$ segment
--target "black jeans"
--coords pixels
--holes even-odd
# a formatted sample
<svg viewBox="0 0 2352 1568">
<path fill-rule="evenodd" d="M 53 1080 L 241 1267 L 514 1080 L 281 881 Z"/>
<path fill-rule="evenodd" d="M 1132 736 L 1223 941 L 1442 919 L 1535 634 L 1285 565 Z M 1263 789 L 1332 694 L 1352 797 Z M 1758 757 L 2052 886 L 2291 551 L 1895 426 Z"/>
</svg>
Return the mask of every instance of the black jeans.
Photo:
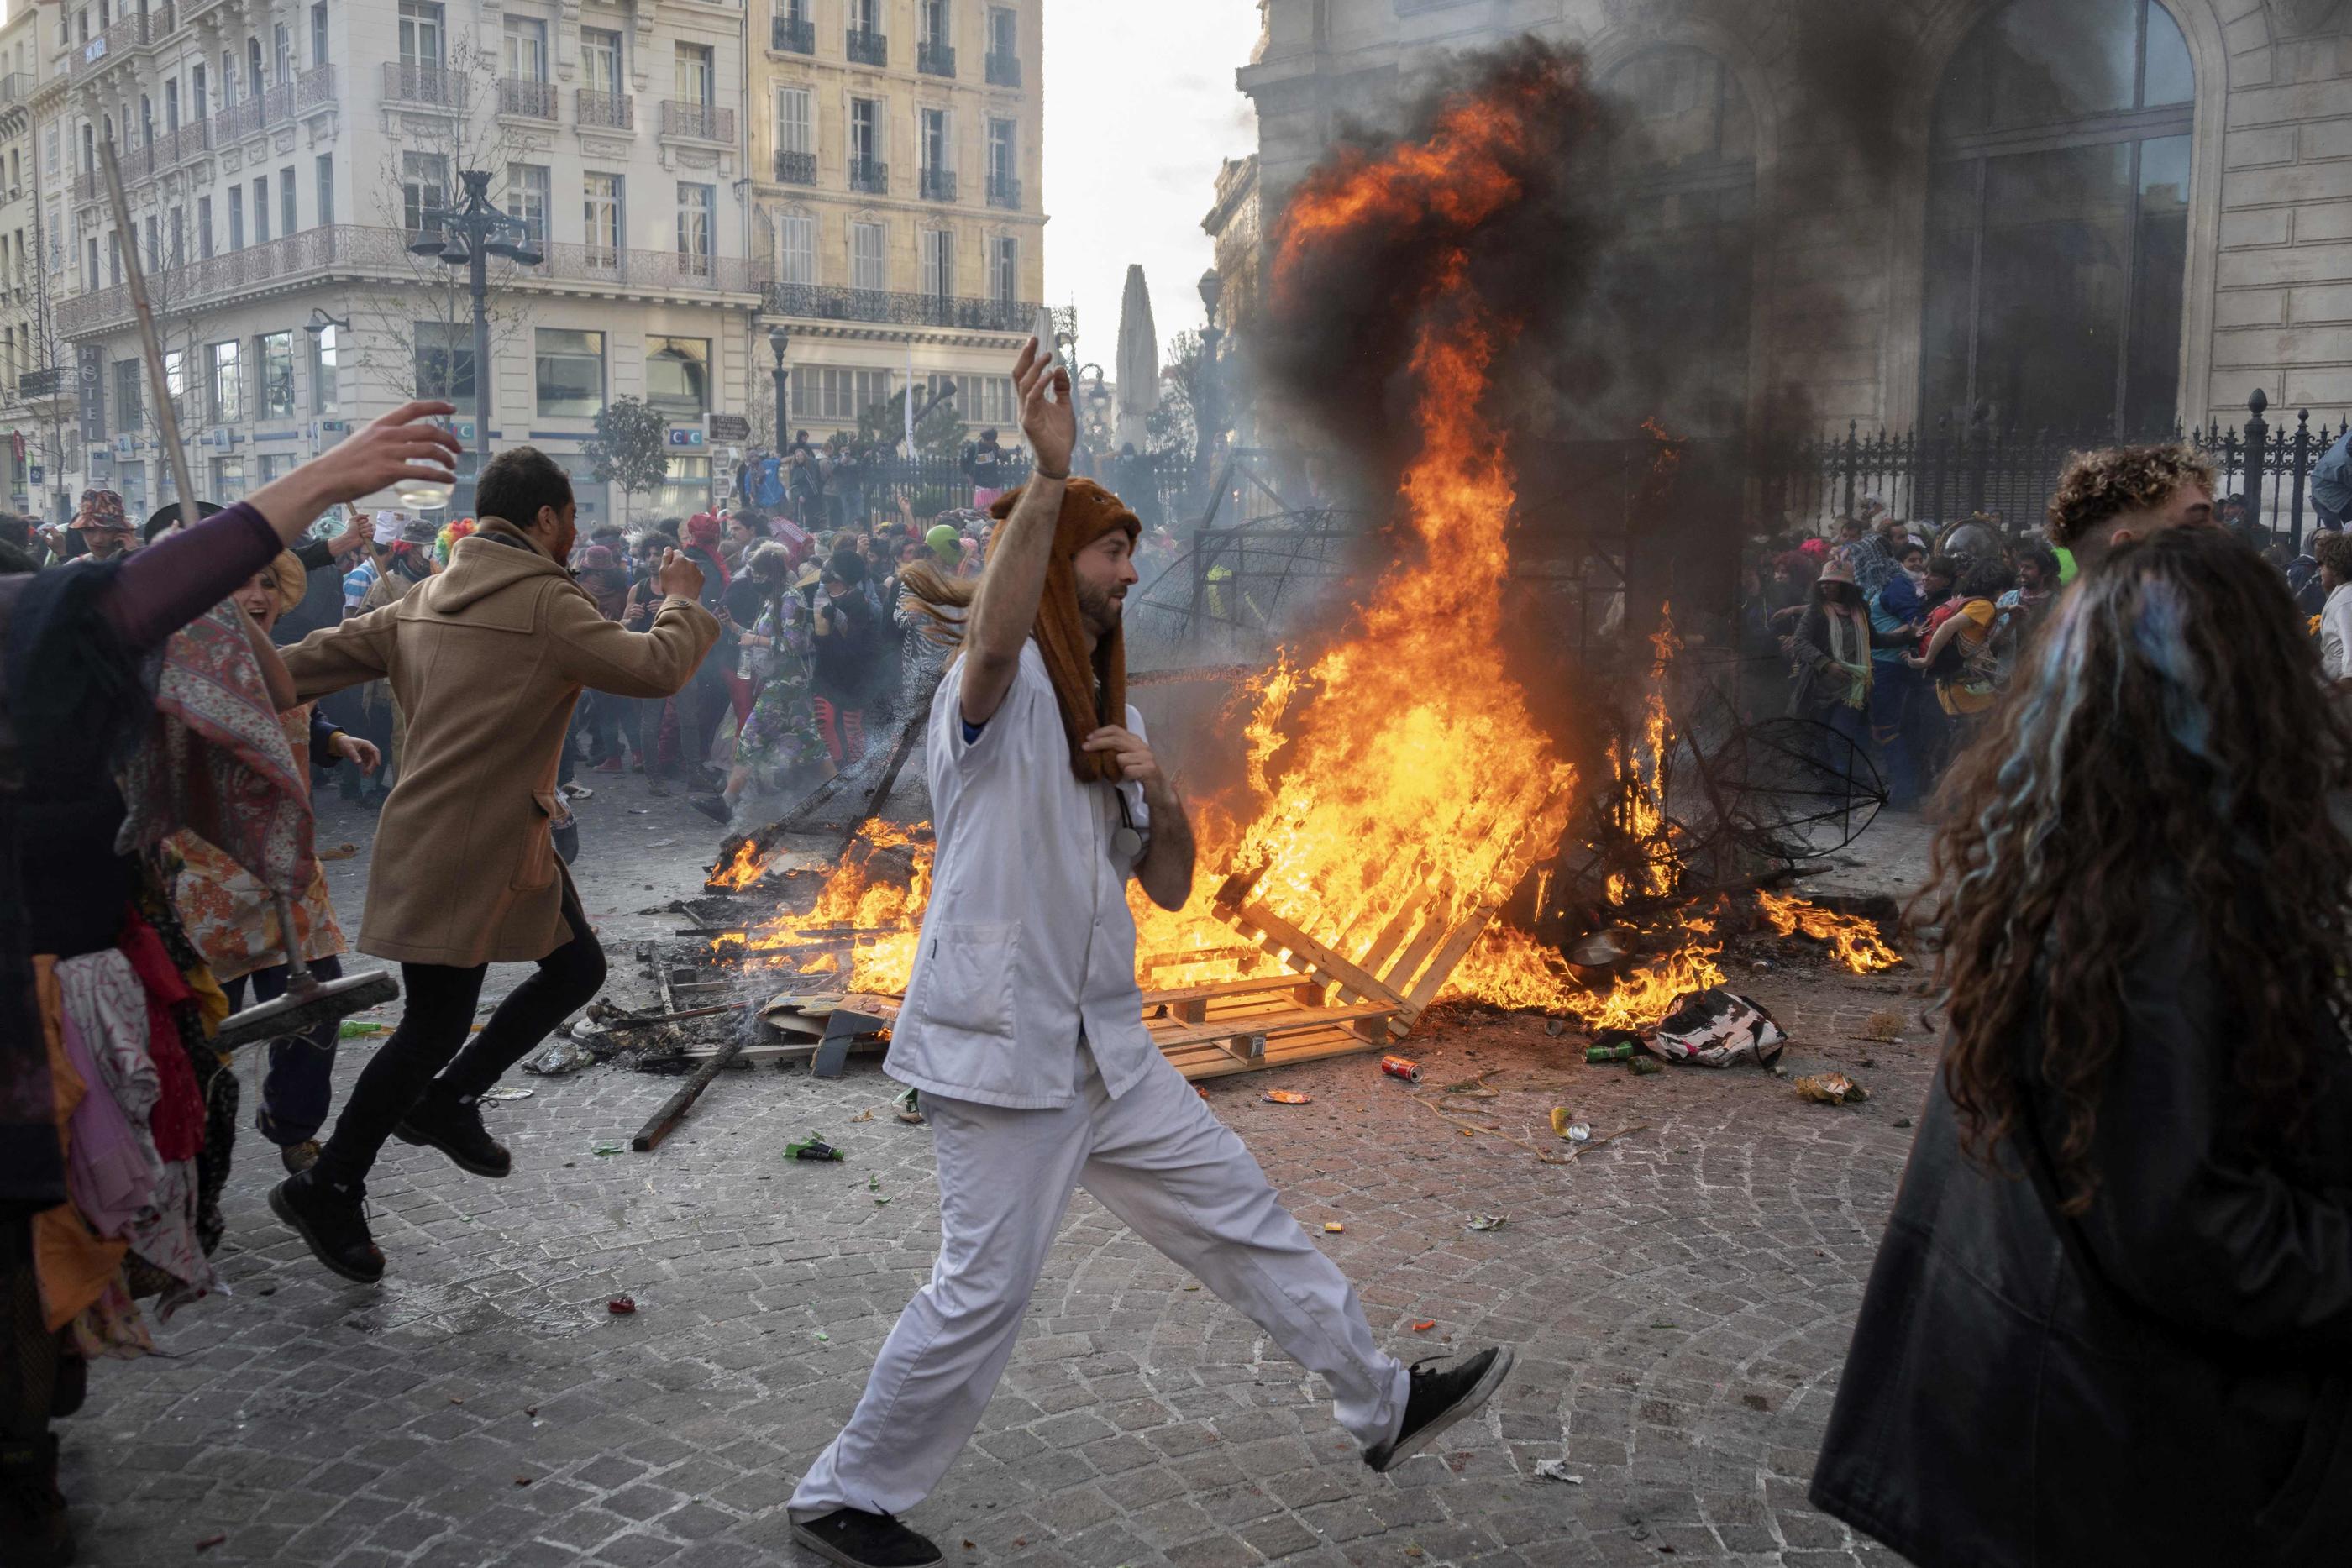
<svg viewBox="0 0 2352 1568">
<path fill-rule="evenodd" d="M 331 1078 L 341 1030 L 341 1020 L 328 1020 L 305 1032 L 271 1040 L 256 1121 L 257 1129 L 274 1145 L 285 1148 L 312 1139 L 324 1124 L 331 1097 Z M 233 1009 L 242 1009 L 248 979 L 258 1001 L 271 1001 L 285 994 L 289 971 L 278 964 L 226 982 L 223 988 Z M 321 981 L 341 977 L 340 959 L 331 955 L 310 962 L 311 972 Z"/>
<path fill-rule="evenodd" d="M 538 962 L 538 969 L 508 994 L 469 1045 L 467 1038 L 488 967 L 403 964 L 405 1006 L 401 1022 L 361 1074 L 315 1166 L 320 1178 L 346 1185 L 362 1184 L 393 1130 L 430 1089 L 467 1100 L 477 1099 L 550 1034 L 567 1014 L 585 1005 L 602 988 L 606 974 L 605 957 L 566 878 L 562 910 L 574 936 Z"/>
</svg>

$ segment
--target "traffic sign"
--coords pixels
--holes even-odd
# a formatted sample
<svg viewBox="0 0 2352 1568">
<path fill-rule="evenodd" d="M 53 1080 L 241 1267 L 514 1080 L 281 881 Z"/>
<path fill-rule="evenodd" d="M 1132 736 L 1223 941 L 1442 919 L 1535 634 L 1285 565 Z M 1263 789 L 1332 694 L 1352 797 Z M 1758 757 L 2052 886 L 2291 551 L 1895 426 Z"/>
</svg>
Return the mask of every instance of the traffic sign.
<svg viewBox="0 0 2352 1568">
<path fill-rule="evenodd" d="M 749 442 L 751 432 L 749 421 L 741 415 L 711 413 L 706 416 L 706 426 L 709 442 L 719 444 L 740 444 Z"/>
</svg>

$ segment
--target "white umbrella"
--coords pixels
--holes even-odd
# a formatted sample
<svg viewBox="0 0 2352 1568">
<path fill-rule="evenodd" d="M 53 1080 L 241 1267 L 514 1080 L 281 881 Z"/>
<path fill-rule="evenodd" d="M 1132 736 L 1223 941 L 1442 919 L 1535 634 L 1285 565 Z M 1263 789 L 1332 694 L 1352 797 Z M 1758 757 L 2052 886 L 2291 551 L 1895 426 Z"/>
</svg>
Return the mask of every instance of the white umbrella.
<svg viewBox="0 0 2352 1568">
<path fill-rule="evenodd" d="M 1139 453 L 1147 448 L 1147 419 L 1158 408 L 1160 380 L 1157 335 L 1144 268 L 1131 264 L 1127 275 L 1117 348 L 1117 417 L 1114 447 L 1132 446 Z"/>
</svg>

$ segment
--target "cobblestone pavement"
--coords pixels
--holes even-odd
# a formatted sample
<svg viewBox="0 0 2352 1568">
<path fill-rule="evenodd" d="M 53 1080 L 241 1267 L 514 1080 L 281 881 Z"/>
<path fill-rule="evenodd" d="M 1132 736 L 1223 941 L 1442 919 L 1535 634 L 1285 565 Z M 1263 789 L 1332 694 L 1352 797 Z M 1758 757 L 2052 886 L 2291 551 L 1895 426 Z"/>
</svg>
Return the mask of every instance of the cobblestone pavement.
<svg viewBox="0 0 2352 1568">
<path fill-rule="evenodd" d="M 1802 1500 L 1864 1277 L 1927 1087 L 1932 1048 L 1901 982 L 1832 975 L 1796 960 L 1737 977 L 1791 1029 L 1793 1065 L 1840 1064 L 1874 1089 L 1866 1106 L 1817 1107 L 1764 1072 L 1684 1070 L 1644 1078 L 1575 1060 L 1534 1020 L 1457 1012 L 1413 1039 L 1429 1086 L 1494 1070 L 1496 1124 L 1553 1149 L 1548 1113 L 1562 1104 L 1617 1140 L 1563 1167 L 1498 1138 L 1459 1134 L 1362 1056 L 1211 1084 L 1207 1100 L 1240 1133 L 1303 1223 L 1359 1286 L 1379 1339 L 1407 1358 L 1507 1340 L 1518 1369 L 1487 1410 L 1388 1478 L 1370 1474 L 1329 1416 L 1328 1396 L 1255 1329 L 1079 1195 L 1047 1266 L 1012 1366 L 963 1460 L 911 1518 L 958 1563 L 1063 1568 L 1610 1563 L 1881 1564 L 1897 1562 Z M 864 1058 L 837 1082 L 767 1070 L 724 1076 L 657 1154 L 603 1156 L 675 1089 L 674 1082 L 599 1068 L 488 1111 L 518 1162 L 509 1181 L 469 1178 L 430 1152 L 391 1145 L 372 1193 L 392 1272 L 379 1288 L 352 1286 L 320 1270 L 263 1202 L 278 1164 L 257 1136 L 241 1138 L 220 1269 L 232 1289 L 158 1330 L 164 1356 L 98 1369 L 87 1413 L 64 1425 L 64 1478 L 88 1563 L 385 1565 L 799 1563 L 782 1506 L 796 1476 L 849 1412 L 880 1340 L 930 1267 L 938 1234 L 929 1132 L 890 1118 L 891 1084 Z M 632 780 L 598 778 L 581 883 L 613 948 L 677 922 L 630 913 L 693 891 L 710 831 Z M 815 1129 L 848 1150 L 839 1166 L 785 1163 L 783 1145 Z M 1916 825 L 1879 827 L 1860 851 L 1916 862 Z M 364 858 L 333 867 L 339 905 L 355 929 Z M 1912 1015 L 1900 1044 L 1856 1040 L 1871 1013 Z M 367 819 L 333 807 L 320 841 L 366 840 Z M 1300 1108 L 1259 1100 L 1274 1082 L 1314 1096 Z M 1536 1465 L 1558 1458 L 1582 1483 L 1538 1479 Z"/>
</svg>

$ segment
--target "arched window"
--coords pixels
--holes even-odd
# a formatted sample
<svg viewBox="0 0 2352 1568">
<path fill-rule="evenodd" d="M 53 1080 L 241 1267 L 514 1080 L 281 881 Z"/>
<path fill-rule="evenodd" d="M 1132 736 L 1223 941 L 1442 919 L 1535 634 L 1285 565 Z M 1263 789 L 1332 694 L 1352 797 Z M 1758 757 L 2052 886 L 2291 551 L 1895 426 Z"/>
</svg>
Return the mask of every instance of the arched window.
<svg viewBox="0 0 2352 1568">
<path fill-rule="evenodd" d="M 1981 401 L 2003 426 L 2127 437 L 2159 434 L 2177 419 L 2194 78 L 2185 37 L 2159 0 L 2014 0 L 1978 26 L 1945 72 L 1936 108 L 1925 263 L 1921 413 L 1962 422 Z"/>
<path fill-rule="evenodd" d="M 1703 434 L 1731 434 L 1744 418 L 1753 287 L 1756 130 L 1752 110 L 1737 78 L 1717 58 L 1696 47 L 1670 47 L 1644 51 L 1614 68 L 1603 87 L 1626 110 L 1627 123 L 1614 156 L 1624 194 L 1622 234 L 1606 264 L 1601 290 L 1618 321 L 1620 341 L 1643 342 L 1646 350 L 1624 362 L 1603 417 L 1616 427 L 1647 415 L 1668 415 L 1679 429 Z M 1693 396 L 1716 398 L 1713 407 L 1694 406 Z"/>
</svg>

